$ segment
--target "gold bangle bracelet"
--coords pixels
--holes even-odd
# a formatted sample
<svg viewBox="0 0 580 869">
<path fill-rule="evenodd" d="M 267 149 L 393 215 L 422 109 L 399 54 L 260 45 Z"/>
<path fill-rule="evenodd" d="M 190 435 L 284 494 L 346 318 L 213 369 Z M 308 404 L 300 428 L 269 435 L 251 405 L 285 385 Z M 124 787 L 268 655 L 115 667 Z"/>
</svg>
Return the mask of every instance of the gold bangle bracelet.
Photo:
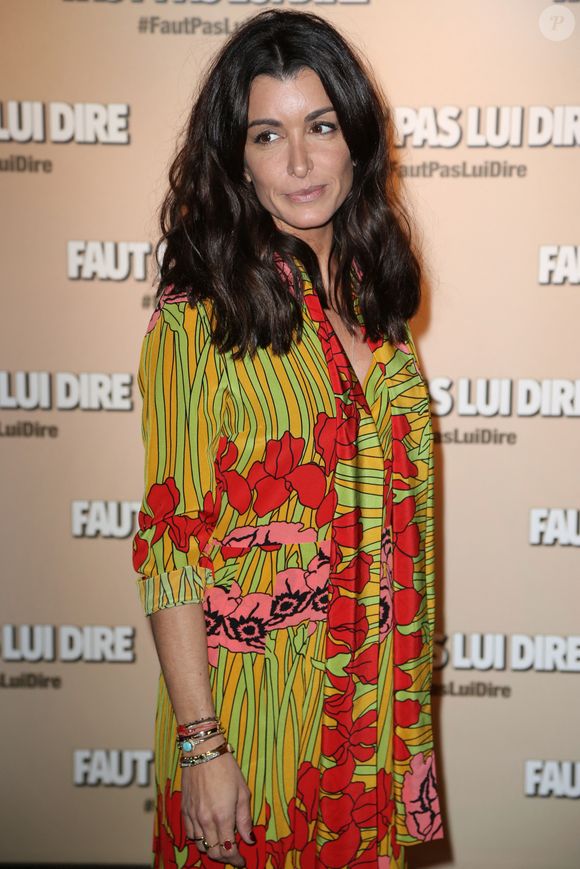
<svg viewBox="0 0 580 869">
<path fill-rule="evenodd" d="M 180 758 L 180 767 L 189 767 L 198 765 L 214 759 L 226 753 L 233 753 L 234 751 L 233 747 L 228 741 L 213 749 L 200 754 Z"/>
</svg>

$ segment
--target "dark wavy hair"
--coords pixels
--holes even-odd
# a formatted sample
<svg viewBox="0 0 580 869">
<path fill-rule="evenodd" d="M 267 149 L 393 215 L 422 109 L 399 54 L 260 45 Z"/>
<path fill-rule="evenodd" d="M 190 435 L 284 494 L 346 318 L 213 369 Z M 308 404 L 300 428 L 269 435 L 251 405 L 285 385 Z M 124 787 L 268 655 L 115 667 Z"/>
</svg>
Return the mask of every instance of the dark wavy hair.
<svg viewBox="0 0 580 869">
<path fill-rule="evenodd" d="M 334 107 L 353 161 L 353 187 L 333 217 L 332 255 L 336 257 L 337 306 L 349 329 L 357 324 L 351 293 L 357 292 L 367 333 L 374 341 L 382 336 L 395 343 L 405 340 L 405 322 L 415 314 L 420 300 L 421 267 L 412 247 L 410 222 L 396 183 L 395 162 L 392 157 L 394 133 L 391 111 L 379 86 L 354 49 L 329 22 L 315 14 L 296 11 L 267 10 L 250 18 L 231 36 L 211 62 L 203 78 L 169 174 L 170 187 L 160 208 L 161 237 L 155 249 L 161 265 L 156 299 L 171 284 L 168 294 L 186 291 L 191 305 L 204 298 L 213 300 L 212 339 L 220 351 L 232 350 L 235 358 L 270 345 L 275 354 L 288 353 L 295 331 L 298 341 L 302 333 L 302 278 L 295 257 L 308 275 L 325 308 L 327 300 L 316 254 L 306 242 L 278 228 L 243 174 L 250 88 L 254 77 L 265 74 L 281 80 L 295 75 L 307 67 L 317 73 Z M 293 293 L 274 261 L 276 252 L 288 266 L 293 277 Z M 360 283 L 356 277 L 355 262 L 363 274 Z"/>
</svg>

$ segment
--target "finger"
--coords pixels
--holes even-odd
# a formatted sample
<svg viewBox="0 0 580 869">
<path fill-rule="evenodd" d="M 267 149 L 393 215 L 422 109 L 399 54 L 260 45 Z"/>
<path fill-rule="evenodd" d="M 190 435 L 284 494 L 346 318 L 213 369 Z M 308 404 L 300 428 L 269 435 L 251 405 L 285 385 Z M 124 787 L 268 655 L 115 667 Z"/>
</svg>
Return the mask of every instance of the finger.
<svg viewBox="0 0 580 869">
<path fill-rule="evenodd" d="M 240 853 L 237 846 L 234 829 L 220 828 L 225 830 L 220 837 L 220 847 L 219 845 L 220 856 L 225 862 L 237 867 L 245 867 L 246 865 L 244 858 Z"/>
<path fill-rule="evenodd" d="M 203 845 L 203 838 L 204 840 L 203 832 L 200 825 L 194 817 L 192 822 L 193 830 L 193 835 L 187 837 L 192 840 L 198 849 L 201 853 L 205 853 L 205 849 Z"/>
<path fill-rule="evenodd" d="M 217 827 L 213 821 L 208 818 L 201 821 L 202 831 L 202 841 L 196 843 L 202 853 L 207 853 L 207 855 L 213 859 L 220 859 L 219 845 L 220 839 L 217 832 Z"/>
<path fill-rule="evenodd" d="M 192 840 L 195 835 L 198 835 L 194 832 L 195 828 L 194 825 L 193 820 L 186 810 L 182 809 L 182 815 L 186 838 Z"/>
<path fill-rule="evenodd" d="M 209 836 L 205 832 L 205 839 L 208 845 L 206 852 L 209 857 L 217 862 L 226 863 L 238 867 L 242 867 L 246 866 L 244 858 L 240 854 L 235 839 L 235 834 L 231 826 L 227 827 L 223 823 L 218 827 L 216 822 L 215 828 L 213 824 L 206 824 L 205 829 L 215 831 L 215 835 L 212 831 Z"/>
<path fill-rule="evenodd" d="M 242 838 L 248 844 L 254 845 L 256 841 L 253 831 L 253 823 L 251 811 L 250 797 L 249 792 L 241 792 L 236 806 L 236 819 L 235 821 L 236 827 Z"/>
</svg>

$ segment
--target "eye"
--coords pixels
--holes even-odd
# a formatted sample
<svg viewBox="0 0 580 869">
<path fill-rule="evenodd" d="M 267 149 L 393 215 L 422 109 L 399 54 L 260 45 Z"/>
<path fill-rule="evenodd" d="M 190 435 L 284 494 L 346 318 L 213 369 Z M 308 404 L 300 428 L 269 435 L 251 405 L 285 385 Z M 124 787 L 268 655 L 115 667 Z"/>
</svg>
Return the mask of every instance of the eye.
<svg viewBox="0 0 580 869">
<path fill-rule="evenodd" d="M 264 130 L 255 136 L 254 140 L 253 138 L 254 143 L 261 144 L 265 144 L 263 145 L 270 144 L 271 140 L 266 140 L 262 137 L 269 136 L 278 136 L 270 130 Z"/>
<path fill-rule="evenodd" d="M 329 132 L 333 132 L 337 129 L 337 125 L 330 122 L 317 121 L 313 124 L 312 129 L 316 132 L 322 132 L 323 135 L 328 135 Z M 325 128 L 323 127 L 330 128 L 325 132 L 319 128 Z"/>
</svg>

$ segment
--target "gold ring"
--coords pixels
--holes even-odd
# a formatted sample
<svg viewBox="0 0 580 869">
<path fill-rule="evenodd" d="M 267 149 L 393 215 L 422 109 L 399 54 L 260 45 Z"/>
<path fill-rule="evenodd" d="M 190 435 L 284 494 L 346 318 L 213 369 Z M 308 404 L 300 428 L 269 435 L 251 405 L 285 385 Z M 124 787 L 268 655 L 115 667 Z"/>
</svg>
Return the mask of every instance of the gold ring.
<svg viewBox="0 0 580 869">
<path fill-rule="evenodd" d="M 208 850 L 212 848 L 220 846 L 221 847 L 228 851 L 232 849 L 232 840 L 227 839 L 223 842 L 218 842 L 213 845 L 210 845 L 205 838 L 202 837 L 201 840 L 205 849 Z"/>
</svg>

